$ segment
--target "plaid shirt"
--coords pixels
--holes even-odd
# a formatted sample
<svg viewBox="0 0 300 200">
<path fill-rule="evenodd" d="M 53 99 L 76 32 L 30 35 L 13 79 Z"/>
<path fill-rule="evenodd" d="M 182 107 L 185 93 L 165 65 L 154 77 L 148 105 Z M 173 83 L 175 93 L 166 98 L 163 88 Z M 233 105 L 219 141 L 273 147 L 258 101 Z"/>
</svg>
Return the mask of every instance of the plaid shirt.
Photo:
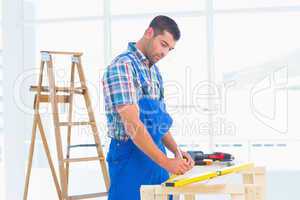
<svg viewBox="0 0 300 200">
<path fill-rule="evenodd" d="M 160 85 L 157 73 L 158 69 L 156 65 L 151 66 L 150 68 L 147 66 L 148 60 L 143 54 L 136 46 L 136 43 L 132 42 L 128 44 L 128 49 L 125 53 L 121 54 L 115 58 L 112 62 L 106 69 L 104 73 L 102 81 L 103 85 L 103 90 L 105 102 L 105 107 L 108 129 L 108 136 L 115 139 L 120 140 L 126 140 L 130 137 L 126 133 L 125 129 L 119 114 L 116 110 L 117 106 L 128 104 L 137 104 L 138 100 L 142 97 L 146 96 L 150 98 L 158 100 L 163 98 L 163 89 Z M 142 86 L 137 71 L 134 67 L 139 67 L 141 74 L 147 82 L 147 85 L 144 89 L 144 93 L 143 95 Z M 136 62 L 138 66 L 134 66 L 129 57 L 123 54 L 130 52 L 133 58 Z"/>
</svg>

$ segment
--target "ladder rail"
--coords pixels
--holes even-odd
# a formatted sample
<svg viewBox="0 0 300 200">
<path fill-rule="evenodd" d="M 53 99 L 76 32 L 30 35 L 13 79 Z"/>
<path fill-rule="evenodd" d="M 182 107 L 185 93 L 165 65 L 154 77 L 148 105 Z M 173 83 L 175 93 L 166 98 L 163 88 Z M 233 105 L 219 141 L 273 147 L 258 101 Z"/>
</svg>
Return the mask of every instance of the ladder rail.
<svg viewBox="0 0 300 200">
<path fill-rule="evenodd" d="M 71 76 L 70 81 L 71 79 L 70 87 L 71 91 L 70 94 L 69 98 L 70 97 L 69 111 L 68 122 L 71 123 L 72 121 L 73 104 L 74 86 L 75 67 L 75 64 L 76 63 L 72 62 L 71 69 Z M 67 136 L 67 146 L 69 147 L 71 144 L 71 129 L 72 131 L 71 125 L 68 125 Z M 66 171 L 67 185 L 69 182 L 69 162 L 66 162 Z M 66 158 L 69 159 L 70 159 L 70 148 L 68 148 Z"/>
<path fill-rule="evenodd" d="M 89 120 L 94 122 L 95 121 L 95 117 L 93 112 L 92 110 L 92 106 L 88 89 L 86 89 L 86 91 L 83 95 L 85 100 L 85 104 L 88 112 Z M 100 145 L 99 133 L 97 128 L 95 124 L 92 124 L 91 126 L 93 133 L 94 139 L 96 143 L 99 147 L 97 148 L 97 152 L 99 157 L 104 157 L 104 154 L 102 148 L 100 148 L 101 144 Z M 86 84 L 86 80 L 83 69 L 82 68 L 81 59 L 82 58 L 78 57 L 77 68 L 81 85 L 81 87 L 87 88 Z M 104 178 L 106 189 L 108 190 L 110 186 L 110 181 L 106 164 L 105 165 L 105 160 L 100 160 L 100 164 Z"/>
<path fill-rule="evenodd" d="M 28 194 L 29 184 L 32 166 L 34 150 L 35 146 L 36 134 L 36 129 L 39 128 L 40 136 L 41 136 L 44 148 L 51 171 L 53 180 L 54 180 L 55 185 L 57 193 L 59 200 L 61 200 L 61 192 L 58 181 L 55 171 L 52 159 L 50 153 L 48 143 L 47 144 L 45 133 L 43 128 L 42 125 L 39 113 L 39 106 L 41 94 L 41 90 L 37 90 L 37 94 L 35 95 L 33 107 L 34 109 L 34 115 L 32 131 L 31 143 L 30 145 L 28 162 L 25 181 L 25 185 L 23 197 L 23 200 L 27 200 Z M 41 61 L 40 67 L 40 71 L 38 81 L 38 85 L 41 86 L 43 81 L 43 75 L 45 63 L 45 61 Z"/>
<path fill-rule="evenodd" d="M 38 126 L 40 134 L 46 155 L 50 168 L 51 172 L 54 182 L 55 186 L 58 196 L 59 199 L 61 199 L 62 194 L 60 188 L 59 182 L 56 174 L 53 162 L 51 156 L 48 143 L 47 141 L 45 132 L 42 126 L 41 118 L 39 114 L 38 114 L 37 118 L 38 122 Z"/>
<path fill-rule="evenodd" d="M 58 161 L 59 172 L 60 178 L 60 184 L 62 192 L 62 198 L 64 199 L 68 199 L 67 194 L 67 190 L 66 173 L 63 161 L 64 157 L 63 156 L 62 142 L 60 128 L 58 125 L 59 121 L 58 110 L 58 103 L 56 98 L 55 81 L 52 62 L 52 57 L 50 54 L 50 59 L 47 63 L 47 72 L 49 84 L 50 92 L 50 99 L 53 116 L 53 120 L 55 133 L 56 146 Z"/>
</svg>

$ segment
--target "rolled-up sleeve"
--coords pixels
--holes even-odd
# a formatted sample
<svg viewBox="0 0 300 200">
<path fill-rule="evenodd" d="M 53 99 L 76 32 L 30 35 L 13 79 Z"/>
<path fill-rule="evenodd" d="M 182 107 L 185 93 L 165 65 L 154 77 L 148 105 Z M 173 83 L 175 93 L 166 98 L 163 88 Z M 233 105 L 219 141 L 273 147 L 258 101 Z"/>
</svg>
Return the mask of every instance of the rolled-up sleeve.
<svg viewBox="0 0 300 200">
<path fill-rule="evenodd" d="M 132 66 L 130 62 L 125 62 L 127 63 L 117 63 L 108 67 L 103 77 L 103 84 L 105 101 L 115 107 L 115 106 L 129 104 L 133 104 L 137 103 L 136 88 L 135 90 L 134 83 L 133 74 L 133 70 Z"/>
</svg>

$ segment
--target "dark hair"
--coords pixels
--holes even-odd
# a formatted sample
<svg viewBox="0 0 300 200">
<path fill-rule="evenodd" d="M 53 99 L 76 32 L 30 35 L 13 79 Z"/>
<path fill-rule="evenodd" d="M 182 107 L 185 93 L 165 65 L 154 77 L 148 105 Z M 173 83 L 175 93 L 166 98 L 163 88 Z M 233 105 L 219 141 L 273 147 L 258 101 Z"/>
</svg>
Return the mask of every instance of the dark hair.
<svg viewBox="0 0 300 200">
<path fill-rule="evenodd" d="M 154 30 L 155 36 L 159 34 L 161 34 L 165 31 L 169 32 L 173 37 L 175 41 L 178 41 L 180 38 L 180 31 L 178 27 L 178 26 L 174 20 L 167 16 L 159 15 L 160 16 L 156 16 L 151 22 L 149 26 L 150 28 L 151 26 Z"/>
</svg>

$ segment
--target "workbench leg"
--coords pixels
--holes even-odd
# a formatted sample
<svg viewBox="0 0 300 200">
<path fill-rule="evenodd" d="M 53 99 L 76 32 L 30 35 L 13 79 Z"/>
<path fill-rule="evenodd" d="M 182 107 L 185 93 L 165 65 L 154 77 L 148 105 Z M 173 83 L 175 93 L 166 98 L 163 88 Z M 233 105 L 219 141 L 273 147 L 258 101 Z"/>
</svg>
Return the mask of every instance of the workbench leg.
<svg viewBox="0 0 300 200">
<path fill-rule="evenodd" d="M 255 185 L 256 185 L 260 186 L 257 188 L 256 195 L 258 200 L 265 200 L 266 198 L 266 173 L 265 168 L 264 168 L 262 173 L 255 174 L 254 181 L 255 181 Z"/>
<path fill-rule="evenodd" d="M 253 187 L 247 187 L 246 190 L 246 194 L 248 189 L 248 195 L 246 195 L 246 200 L 254 200 L 252 199 L 259 200 L 265 200 L 266 198 L 266 172 L 265 168 L 263 168 L 259 167 L 259 168 L 254 169 L 253 173 L 247 173 L 243 174 L 243 183 L 247 185 L 253 185 Z M 253 196 L 254 194 L 254 198 Z M 248 197 L 249 195 L 249 199 Z"/>
<path fill-rule="evenodd" d="M 231 194 L 231 200 L 246 200 L 245 197 L 245 195 L 243 194 Z"/>
<path fill-rule="evenodd" d="M 256 187 L 253 185 L 248 185 L 250 186 L 246 186 L 245 189 L 245 200 L 257 200 L 256 197 Z"/>
<path fill-rule="evenodd" d="M 262 197 L 263 191 L 262 193 L 263 188 L 259 185 L 248 185 L 247 187 L 246 185 L 245 192 L 245 199 L 248 200 L 265 200 L 264 197 L 263 195 Z"/>
<path fill-rule="evenodd" d="M 256 200 L 266 200 L 265 192 L 265 188 L 260 186 L 256 188 L 256 194 L 255 192 Z"/>
<path fill-rule="evenodd" d="M 194 194 L 188 194 L 184 195 L 184 200 L 196 200 L 196 195 Z"/>
<path fill-rule="evenodd" d="M 154 188 L 150 186 L 142 186 L 140 190 L 141 200 L 154 200 L 155 198 L 155 188 Z"/>
<path fill-rule="evenodd" d="M 243 174 L 243 183 L 246 184 L 254 184 L 254 174 L 250 173 L 245 173 L 247 174 Z"/>
<path fill-rule="evenodd" d="M 168 195 L 166 194 L 157 194 L 156 192 L 155 197 L 153 200 L 169 200 Z"/>
</svg>

